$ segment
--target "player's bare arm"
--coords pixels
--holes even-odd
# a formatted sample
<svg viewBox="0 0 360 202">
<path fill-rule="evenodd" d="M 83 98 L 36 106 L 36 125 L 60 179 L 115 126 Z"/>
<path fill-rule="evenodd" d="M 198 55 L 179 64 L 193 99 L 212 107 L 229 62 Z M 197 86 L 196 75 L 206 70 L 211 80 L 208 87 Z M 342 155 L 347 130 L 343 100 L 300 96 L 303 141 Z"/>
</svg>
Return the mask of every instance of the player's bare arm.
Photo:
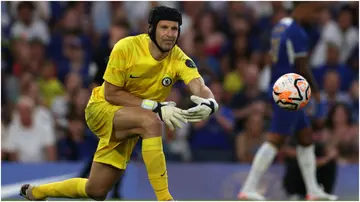
<svg viewBox="0 0 360 202">
<path fill-rule="evenodd" d="M 128 92 L 127 92 L 122 88 L 105 81 L 105 100 L 111 104 L 121 106 L 137 107 L 141 106 L 143 100 Z"/>
<path fill-rule="evenodd" d="M 188 83 L 188 87 L 189 87 L 191 93 L 196 96 L 203 98 L 210 98 L 214 99 L 214 96 L 209 88 L 206 86 L 204 81 L 202 77 L 200 77 L 192 80 Z"/>
<path fill-rule="evenodd" d="M 189 98 L 198 106 L 196 106 L 187 110 L 182 110 L 183 114 L 183 115 L 187 120 L 189 122 L 198 122 L 207 119 L 207 118 L 218 110 L 218 104 L 214 98 L 214 96 L 210 89 L 205 85 L 204 80 L 200 77 L 198 78 L 192 79 L 188 84 L 188 86 L 190 90 L 193 95 Z"/>
<path fill-rule="evenodd" d="M 319 89 L 317 84 L 310 69 L 308 65 L 309 63 L 308 56 L 303 56 L 305 57 L 297 57 L 295 60 L 295 65 L 297 70 L 300 74 L 304 76 L 304 77 L 308 82 L 311 88 L 312 94 L 313 94 L 315 99 L 319 102 L 320 100 L 319 93 Z"/>
</svg>

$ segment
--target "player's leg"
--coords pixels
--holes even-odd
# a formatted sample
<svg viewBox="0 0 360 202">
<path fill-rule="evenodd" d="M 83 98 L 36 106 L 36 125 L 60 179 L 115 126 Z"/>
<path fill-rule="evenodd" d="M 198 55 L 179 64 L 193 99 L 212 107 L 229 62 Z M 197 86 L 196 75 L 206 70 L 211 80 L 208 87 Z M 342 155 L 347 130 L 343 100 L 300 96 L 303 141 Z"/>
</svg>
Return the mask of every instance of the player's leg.
<svg viewBox="0 0 360 202">
<path fill-rule="evenodd" d="M 121 174 L 126 164 L 117 164 L 118 159 L 126 159 L 126 156 L 122 153 L 118 153 L 119 148 L 116 147 L 120 144 L 116 141 L 111 141 L 113 133 L 113 118 L 116 110 L 120 108 L 116 106 L 112 108 L 105 104 L 97 103 L 86 108 L 86 119 L 87 123 L 91 129 L 100 139 L 97 151 L 94 156 L 94 159 L 99 159 L 98 156 L 102 156 L 105 161 L 92 163 L 89 179 L 81 178 L 74 178 L 58 182 L 40 185 L 40 186 L 23 185 L 20 190 L 20 194 L 26 198 L 32 200 L 44 199 L 48 197 L 61 198 L 85 198 L 104 199 L 104 198 L 111 187 Z M 130 150 L 126 145 L 127 140 L 122 146 L 126 147 L 123 150 Z M 119 165 L 117 167 L 113 165 Z"/>
<path fill-rule="evenodd" d="M 250 200 L 265 200 L 264 197 L 257 193 L 257 187 L 259 182 L 261 178 L 268 169 L 272 163 L 277 154 L 278 150 L 284 141 L 284 136 L 282 135 L 270 132 L 267 136 L 267 141 L 263 143 L 257 152 L 252 163 L 251 169 L 243 186 L 238 196 L 239 199 L 245 200 L 249 199 Z"/>
<path fill-rule="evenodd" d="M 90 173 L 89 179 L 83 178 L 73 178 L 63 181 L 45 184 L 39 186 L 23 185 L 21 189 L 21 195 L 28 199 L 33 200 L 43 200 L 48 197 L 57 198 L 91 198 L 95 200 L 105 200 L 108 192 L 109 192 L 114 184 L 119 178 L 124 171 L 109 165 L 99 163 L 93 161 Z"/>
<path fill-rule="evenodd" d="M 285 140 L 286 135 L 292 134 L 291 127 L 296 119 L 296 113 L 292 113 L 281 108 L 274 104 L 273 107 L 273 118 L 271 124 L 270 130 L 267 136 L 267 140 L 261 146 L 257 152 L 255 156 L 248 176 L 238 196 L 239 199 L 260 200 L 265 200 L 265 198 L 260 195 L 256 192 L 257 187 L 260 180 L 263 175 L 267 170 L 272 163 L 277 154 L 278 150 L 283 144 Z"/>
<path fill-rule="evenodd" d="M 162 138 L 162 123 L 155 113 L 138 107 L 124 107 L 124 108 L 116 112 L 114 119 L 115 136 L 120 140 L 126 139 L 133 134 L 139 134 L 143 137 L 142 146 L 142 155 L 148 174 L 149 179 L 158 200 L 162 201 L 171 200 L 173 199 L 168 189 L 168 179 L 165 158 L 163 151 Z"/>
<path fill-rule="evenodd" d="M 318 186 L 316 175 L 316 163 L 315 148 L 313 144 L 312 136 L 313 132 L 310 126 L 310 121 L 302 110 L 302 114 L 297 124 L 295 130 L 299 131 L 298 136 L 297 156 L 298 163 L 303 177 L 308 195 L 308 199 L 316 200 L 317 199 L 323 199 L 336 200 L 338 197 L 330 195 L 324 193 L 322 189 Z"/>
</svg>

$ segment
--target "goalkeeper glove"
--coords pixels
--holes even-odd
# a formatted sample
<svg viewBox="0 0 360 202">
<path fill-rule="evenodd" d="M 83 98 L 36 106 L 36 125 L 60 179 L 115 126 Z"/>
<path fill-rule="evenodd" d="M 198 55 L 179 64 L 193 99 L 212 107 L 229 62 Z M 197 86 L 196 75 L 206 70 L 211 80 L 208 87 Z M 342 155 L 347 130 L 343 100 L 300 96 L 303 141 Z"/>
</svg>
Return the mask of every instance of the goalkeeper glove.
<svg viewBox="0 0 360 202">
<path fill-rule="evenodd" d="M 214 113 L 218 110 L 218 104 L 215 99 L 211 98 L 207 99 L 192 95 L 190 98 L 197 106 L 191 108 L 187 110 L 182 110 L 183 115 L 188 121 L 189 122 L 198 122 L 204 120 Z"/>
<path fill-rule="evenodd" d="M 148 109 L 158 114 L 159 118 L 166 124 L 171 131 L 172 131 L 176 128 L 182 128 L 182 126 L 181 122 L 186 123 L 187 123 L 187 121 L 183 116 L 180 109 L 176 107 L 176 103 L 171 101 L 169 102 L 158 102 L 150 100 L 143 100 L 142 104 L 142 108 Z"/>
</svg>

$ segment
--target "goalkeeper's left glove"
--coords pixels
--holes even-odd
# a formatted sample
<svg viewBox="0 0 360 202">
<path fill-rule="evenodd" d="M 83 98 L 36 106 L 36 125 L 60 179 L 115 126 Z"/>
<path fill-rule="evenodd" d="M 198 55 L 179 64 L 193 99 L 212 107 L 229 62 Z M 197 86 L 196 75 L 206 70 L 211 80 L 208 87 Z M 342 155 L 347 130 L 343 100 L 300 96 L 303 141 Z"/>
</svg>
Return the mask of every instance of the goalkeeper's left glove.
<svg viewBox="0 0 360 202">
<path fill-rule="evenodd" d="M 206 99 L 193 95 L 190 98 L 197 106 L 190 108 L 187 110 L 182 110 L 183 114 L 183 115 L 188 121 L 189 122 L 198 122 L 207 119 L 211 114 L 215 113 L 218 109 L 218 104 L 215 99 L 211 98 Z"/>
<path fill-rule="evenodd" d="M 150 109 L 154 112 L 158 114 L 159 118 L 166 124 L 168 128 L 172 131 L 176 128 L 182 128 L 182 123 L 187 123 L 187 120 L 182 116 L 181 109 L 176 107 L 176 103 L 171 101 L 169 102 L 158 102 L 150 100 L 143 100 L 142 107 L 146 109 Z"/>
</svg>

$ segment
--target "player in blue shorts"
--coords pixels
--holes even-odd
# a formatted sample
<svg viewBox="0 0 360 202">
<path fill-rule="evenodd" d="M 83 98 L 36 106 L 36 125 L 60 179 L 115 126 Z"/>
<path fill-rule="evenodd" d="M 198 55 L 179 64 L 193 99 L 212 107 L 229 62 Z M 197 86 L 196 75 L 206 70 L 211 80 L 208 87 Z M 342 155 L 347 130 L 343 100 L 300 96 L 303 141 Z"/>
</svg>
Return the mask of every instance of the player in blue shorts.
<svg viewBox="0 0 360 202">
<path fill-rule="evenodd" d="M 263 196 L 256 192 L 257 184 L 264 173 L 273 161 L 279 149 L 283 144 L 287 136 L 296 133 L 298 140 L 298 145 L 296 150 L 298 163 L 306 186 L 308 200 L 337 200 L 336 196 L 325 193 L 317 183 L 316 174 L 316 162 L 314 150 L 314 146 L 312 142 L 312 132 L 309 119 L 305 114 L 305 110 L 290 111 L 280 108 L 273 101 L 273 117 L 269 133 L 267 136 L 267 140 L 259 149 L 253 161 L 251 169 L 244 185 L 238 195 L 238 199 L 253 200 L 266 200 Z M 305 1 L 301 2 L 294 2 L 294 8 L 291 17 L 281 19 L 277 25 L 273 28 L 271 38 L 271 45 L 272 67 L 270 97 L 272 92 L 272 87 L 276 80 L 284 74 L 289 73 L 297 73 L 305 77 L 310 84 L 315 100 L 319 102 L 320 98 L 318 88 L 308 67 L 308 58 L 307 54 L 309 46 L 309 40 L 303 28 L 305 26 L 315 22 L 323 8 L 325 8 L 325 4 L 321 2 L 316 2 Z"/>
</svg>

